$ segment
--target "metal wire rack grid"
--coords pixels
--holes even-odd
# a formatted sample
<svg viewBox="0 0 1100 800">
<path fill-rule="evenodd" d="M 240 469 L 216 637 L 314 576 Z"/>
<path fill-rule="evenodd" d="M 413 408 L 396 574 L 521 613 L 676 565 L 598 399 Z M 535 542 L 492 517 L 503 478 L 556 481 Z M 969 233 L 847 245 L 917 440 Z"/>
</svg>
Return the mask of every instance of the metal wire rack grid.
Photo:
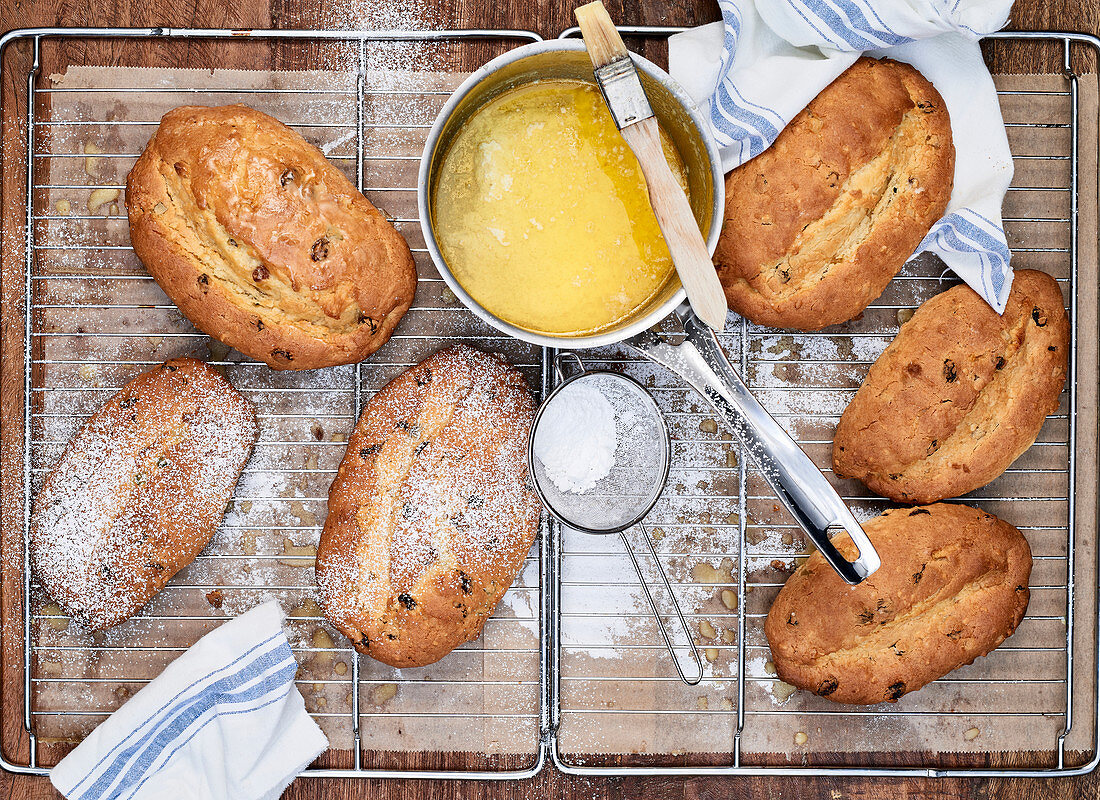
<svg viewBox="0 0 1100 800">
<path fill-rule="evenodd" d="M 695 629 L 696 644 L 707 653 L 707 674 L 698 686 L 681 686 L 659 642 L 614 538 L 595 539 L 554 525 L 558 572 L 554 590 L 554 661 L 552 671 L 552 762 L 563 771 L 576 774 L 774 774 L 1007 775 L 1087 772 L 1098 763 L 1067 767 L 1064 741 L 1072 725 L 1074 648 L 1096 646 L 1096 639 L 1075 642 L 1075 541 L 1076 345 L 1075 326 L 1070 377 L 1060 410 L 1051 416 L 1036 445 L 996 483 L 964 499 L 1015 522 L 1030 539 L 1035 556 L 1029 612 L 1015 637 L 978 665 L 962 669 L 892 706 L 853 708 L 785 694 L 771 664 L 761 625 L 776 591 L 808 552 L 800 531 L 702 400 L 664 371 L 618 347 L 587 353 L 586 365 L 624 370 L 649 386 L 668 417 L 674 440 L 674 463 L 666 495 L 647 521 L 661 540 L 659 556 Z M 772 412 L 828 475 L 833 428 L 870 365 L 893 336 L 903 315 L 946 286 L 942 266 L 930 260 L 912 263 L 862 317 L 839 331 L 792 335 L 737 320 L 721 338 L 725 351 Z M 1096 49 L 1097 40 L 1089 36 L 1005 33 L 995 39 L 1044 39 L 1062 47 L 1067 81 L 1065 90 L 1043 93 L 1053 116 L 1036 121 L 1006 115 L 1011 142 L 1016 129 L 1050 131 L 1050 150 L 1014 153 L 1018 175 L 1006 201 L 1005 220 L 1017 264 L 1054 272 L 1064 290 L 1072 322 L 1077 320 L 1077 223 L 1078 87 L 1069 62 L 1074 42 Z M 829 752 L 831 741 L 861 725 L 908 718 L 959 720 L 959 736 L 971 726 L 1027 721 L 1051 741 L 1049 761 L 1013 770 L 938 768 L 933 753 L 909 767 L 894 759 L 813 762 L 813 749 Z M 837 481 L 842 497 L 865 519 L 889 506 L 855 481 Z M 809 757 L 799 754 L 777 763 L 764 756 L 788 750 L 797 726 L 818 726 Z M 667 35 L 678 28 L 621 28 L 636 35 Z M 1034 243 L 1029 227 L 1039 224 L 1057 233 Z M 923 751 L 918 737 L 909 737 L 907 750 Z M 690 762 L 691 753 L 710 755 L 710 760 Z M 764 728 L 781 731 L 781 738 L 761 733 Z M 1048 487 L 1029 495 L 1029 485 Z M 1042 657 L 1044 668 L 1029 665 Z"/>
<path fill-rule="evenodd" d="M 710 524 L 700 526 L 697 520 L 687 524 L 673 519 L 664 523 L 661 533 L 689 527 L 700 529 L 712 537 L 708 542 L 694 542 L 691 549 L 684 548 L 677 550 L 666 548 L 665 556 L 670 562 L 668 566 L 675 568 L 674 559 L 694 559 L 701 561 L 708 559 L 729 559 L 731 564 L 728 568 L 732 579 L 732 571 L 737 570 L 737 579 L 729 583 L 727 592 L 736 588 L 735 611 L 708 615 L 708 620 L 715 620 L 720 626 L 722 620 L 736 619 L 737 633 L 732 645 L 725 642 L 715 645 L 712 649 L 721 654 L 735 656 L 735 664 L 744 664 L 749 653 L 760 649 L 760 644 L 747 644 L 745 634 L 750 624 L 761 616 L 760 611 L 746 612 L 746 600 L 756 587 L 773 590 L 782 581 L 774 580 L 762 580 L 750 570 L 752 559 L 785 558 L 792 561 L 797 559 L 798 555 L 792 556 L 789 548 L 785 547 L 772 551 L 767 549 L 775 543 L 767 538 L 753 543 L 753 530 L 764 529 L 780 536 L 780 541 L 785 545 L 784 533 L 791 533 L 791 542 L 797 541 L 791 525 L 769 519 L 757 525 L 752 519 L 750 508 L 754 503 L 769 503 L 771 498 L 767 496 L 766 491 L 754 486 L 752 482 L 753 473 L 741 458 L 736 446 L 724 441 L 718 430 L 698 428 L 704 435 L 685 435 L 685 426 L 702 425 L 705 415 L 686 395 L 686 391 L 667 385 L 659 385 L 655 376 L 640 375 L 645 380 L 651 380 L 654 391 L 670 413 L 670 417 L 678 430 L 676 446 L 678 457 L 686 459 L 690 463 L 693 458 L 698 461 L 706 451 L 710 453 L 708 463 L 727 458 L 726 468 L 711 469 L 710 473 L 715 476 L 725 476 L 723 480 L 732 480 L 736 486 L 726 486 L 725 491 L 727 496 L 732 499 L 729 515 L 731 520 L 724 523 L 718 519 L 712 519 Z M 432 777 L 493 777 L 498 778 L 519 777 L 536 773 L 545 763 L 548 750 L 559 768 L 569 772 L 632 773 L 660 773 L 701 774 L 709 772 L 738 773 L 777 772 L 791 774 L 816 774 L 822 771 L 823 767 L 764 767 L 745 764 L 741 759 L 740 736 L 745 727 L 745 720 L 768 713 L 745 707 L 746 689 L 752 685 L 767 682 L 767 677 L 758 676 L 754 679 L 744 674 L 746 670 L 736 669 L 724 675 L 710 675 L 711 682 L 736 685 L 736 703 L 733 707 L 733 713 L 736 717 L 735 736 L 731 743 L 730 751 L 733 755 L 733 764 L 719 767 L 695 766 L 673 767 L 631 766 L 608 767 L 572 760 L 568 755 L 568 744 L 563 748 L 558 729 L 564 716 L 579 709 L 568 706 L 568 698 L 562 691 L 562 687 L 575 677 L 565 674 L 562 667 L 563 659 L 576 644 L 561 636 L 562 632 L 557 626 L 559 610 L 567 628 L 570 619 L 576 615 L 568 610 L 568 596 L 563 603 L 563 592 L 568 593 L 577 583 L 570 580 L 570 558 L 579 555 L 586 557 L 598 557 L 602 555 L 617 556 L 613 551 L 603 554 L 598 552 L 574 553 L 569 549 L 575 544 L 567 539 L 562 541 L 560 532 L 556 531 L 554 536 L 542 536 L 538 547 L 539 569 L 542 575 L 543 585 L 551 587 L 552 591 L 540 593 L 537 614 L 540 624 L 540 637 L 538 677 L 540 705 L 537 715 L 539 722 L 539 740 L 536 759 L 531 766 L 523 770 L 504 771 L 493 773 L 462 771 L 435 771 L 418 773 Z M 364 145 L 364 132 L 369 123 L 364 119 L 364 105 L 362 101 L 363 67 L 367 43 L 374 41 L 399 41 L 432 39 L 453 37 L 514 36 L 521 40 L 536 41 L 539 37 L 535 34 L 525 32 L 475 31 L 418 33 L 398 32 L 360 34 L 326 31 L 257 31 L 245 32 L 224 30 L 206 31 L 175 31 L 164 29 L 143 30 L 47 30 L 16 32 L 9 34 L 0 41 L 0 55 L 7 44 L 20 38 L 33 38 L 36 56 L 34 68 L 28 76 L 28 86 L 32 98 L 37 98 L 39 91 L 35 84 L 38 67 L 38 47 L 43 38 L 54 36 L 136 36 L 211 37 L 215 38 L 247 35 L 259 38 L 271 38 L 341 40 L 357 41 L 359 45 L 359 69 L 356 98 L 349 103 L 356 111 L 356 120 L 345 125 L 353 134 L 354 145 L 352 153 L 332 153 L 333 160 L 348 166 L 354 162 L 354 174 L 358 183 L 370 195 L 375 191 L 374 198 L 382 207 L 386 206 L 386 192 L 413 192 L 415 187 L 404 186 L 396 187 L 373 187 L 365 182 L 366 165 L 376 158 L 385 159 L 385 155 L 375 155 L 367 151 Z M 33 203 L 28 206 L 27 227 L 28 232 L 27 249 L 27 312 L 41 312 L 53 309 L 64 310 L 65 303 L 42 302 L 40 298 L 41 292 L 37 287 L 38 282 L 93 279 L 113 282 L 117 280 L 127 281 L 133 280 L 132 276 L 112 274 L 72 275 L 67 278 L 63 275 L 36 275 L 35 268 L 51 261 L 51 251 L 65 249 L 49 243 L 43 243 L 37 240 L 38 225 L 49 222 L 40 217 L 48 217 L 49 213 L 39 213 Z M 774 358 L 763 360 L 759 358 L 760 352 L 754 345 L 760 345 L 775 335 L 746 325 L 742 321 L 739 328 L 732 331 L 724 343 L 731 354 L 740 354 L 741 366 L 751 378 L 754 374 L 752 368 L 764 363 L 770 366 L 798 367 L 806 362 L 805 358 L 793 354 L 788 358 Z M 363 374 L 364 370 L 372 368 L 369 362 L 354 368 L 355 377 L 341 376 L 335 382 L 339 387 L 324 387 L 332 390 L 334 396 L 341 396 L 345 404 L 340 408 L 325 408 L 324 420 L 343 424 L 349 428 L 370 389 L 371 379 Z M 39 125 L 47 124 L 34 118 L 36 104 L 32 103 L 28 109 L 28 152 L 35 152 L 36 157 L 28 166 L 28 194 L 33 197 L 48 191 L 77 191 L 91 188 L 86 180 L 79 183 L 61 182 L 54 184 L 39 184 L 35 178 L 42 170 L 41 162 L 64 154 L 45 152 L 35 146 L 35 133 Z M 1055 190 L 1068 197 L 1069 209 L 1058 221 L 1066 224 L 1070 232 L 1071 244 L 1069 248 L 1060 247 L 1046 248 L 1017 248 L 1016 252 L 1056 253 L 1069 251 L 1072 263 L 1076 266 L 1076 196 L 1073 188 L 1076 184 L 1076 159 L 1075 155 L 1067 160 L 1074 173 L 1069 187 L 1060 187 Z M 48 395 L 47 387 L 35 384 L 32 378 L 36 374 L 33 368 L 40 365 L 33 355 L 32 341 L 44 342 L 57 337 L 58 331 L 40 330 L 36 327 L 38 320 L 33 314 L 27 313 L 27 347 L 28 373 L 26 389 L 28 397 L 35 397 L 35 407 L 39 407 L 38 394 Z M 839 768 L 841 772 L 869 774 L 1050 774 L 1048 770 L 997 771 L 967 770 L 940 770 L 922 767 L 913 769 L 901 768 L 868 769 L 864 768 Z M 832 359 L 817 359 L 815 363 L 825 366 L 845 365 L 856 368 L 865 368 L 874 357 L 874 353 L 866 350 L 860 351 L 858 344 L 862 338 L 882 343 L 882 336 L 858 334 L 849 337 L 851 348 L 844 357 Z M 362 708 L 363 693 L 374 686 L 386 687 L 394 684 L 385 679 L 360 676 L 362 668 L 359 659 L 353 657 L 350 684 L 352 688 L 352 708 Z M 398 776 L 409 774 L 400 770 L 382 769 L 363 769 L 362 750 L 357 746 L 354 751 L 354 769 L 333 769 L 311 770 L 306 773 L 312 775 L 360 775 L 370 777 Z M 28 656 L 30 655 L 32 638 L 41 628 L 32 629 L 32 624 L 50 626 L 56 621 L 60 626 L 61 622 L 57 614 L 41 613 L 41 599 L 36 599 L 38 611 L 34 614 L 28 613 L 24 619 L 24 641 L 28 647 Z M 108 303 L 86 303 L 87 310 L 103 310 L 107 308 L 121 311 L 137 309 L 163 311 L 171 311 L 172 305 L 162 298 L 155 302 L 137 302 L 132 304 Z M 155 358 L 149 360 L 117 357 L 97 360 L 98 366 L 106 370 L 129 367 L 138 368 L 143 365 L 151 365 L 166 357 L 157 352 Z M 36 714 L 32 706 L 33 690 L 40 683 L 51 683 L 47 680 L 35 681 L 28 667 L 26 678 L 26 696 L 25 721 L 29 731 L 33 731 Z M 1051 39 L 1062 44 L 1066 51 L 1067 65 L 1070 47 L 1073 42 L 1079 42 L 1093 47 L 1097 46 L 1096 40 L 1088 36 L 1037 34 L 1028 38 Z M 31 432 L 39 421 L 62 419 L 74 410 L 67 407 L 61 412 L 45 411 L 35 415 L 29 404 L 25 422 L 27 431 Z M 31 750 L 26 764 L 4 762 L 3 766 L 11 771 L 43 773 L 46 769 L 35 762 L 35 736 L 31 736 Z M 1064 581 L 1032 586 L 1033 590 L 1063 592 L 1068 599 L 1064 606 L 1071 620 L 1073 615 L 1072 588 Z M 279 471 L 289 475 L 330 475 L 339 456 L 335 455 L 335 461 L 330 461 L 327 469 L 319 467 L 286 468 Z M 303 386 L 257 387 L 255 392 L 266 392 L 267 388 L 276 389 L 286 397 L 294 394 L 312 396 L 320 394 L 315 387 Z M 816 447 L 829 444 L 829 434 L 818 431 L 799 435 L 800 442 L 812 451 Z M 1047 648 L 1035 648 L 1041 650 L 1059 651 L 1065 654 L 1067 673 L 1072 663 L 1072 625 L 1068 625 L 1063 645 Z M 1046 684 L 1062 688 L 1066 696 L 1067 709 L 1072 686 L 1063 678 L 1053 677 L 1032 680 L 1029 685 L 1037 687 Z M 235 591 L 233 586 L 195 581 L 179 584 L 176 588 L 183 591 L 197 591 L 208 588 Z M 315 653 L 341 653 L 338 648 L 314 647 L 308 642 L 296 648 L 303 660 L 311 659 Z M 912 307 L 915 301 L 911 298 L 897 303 L 881 303 L 872 307 L 871 312 L 890 312 Z M 224 356 L 214 361 L 228 370 L 236 370 L 230 375 L 246 375 L 250 367 L 248 363 L 224 360 Z M 675 502 L 694 502 L 705 498 L 713 500 L 714 495 L 693 495 L 685 486 L 676 488 Z M 630 359 L 621 357 L 621 354 L 609 354 L 604 356 L 607 362 L 630 371 L 638 371 L 638 366 Z M 802 420 L 813 424 L 814 416 L 795 411 L 777 411 L 776 416 L 795 424 Z M 675 28 L 624 28 L 623 32 L 644 35 L 666 35 L 680 30 Z M 36 473 L 32 472 L 30 455 L 40 455 L 29 451 L 31 438 L 27 436 L 28 449 L 26 462 L 28 466 L 25 487 L 28 502 L 31 495 Z M 264 444 L 274 448 L 287 448 L 302 445 L 301 439 L 288 437 L 275 437 Z M 95 649 L 98 653 L 107 654 L 132 650 L 128 643 L 105 643 L 97 644 Z M 98 243 L 87 247 L 102 253 L 125 252 L 129 247 L 124 242 L 115 244 Z M 338 437 L 333 441 L 309 441 L 308 446 L 318 448 L 322 453 L 339 452 L 340 441 Z M 692 709 L 692 713 L 704 718 L 723 718 L 729 711 L 723 706 L 716 709 Z M 288 532 L 292 534 L 313 527 L 308 525 L 267 525 L 263 529 L 273 532 Z M 162 340 L 184 339 L 195 334 L 187 331 L 158 331 L 155 335 Z M 1070 435 L 1048 441 L 1041 441 L 1038 446 L 1051 448 L 1066 447 L 1072 443 L 1072 430 Z M 256 587 L 250 591 L 262 590 L 285 592 L 303 588 L 296 584 L 288 583 Z M 1055 525 L 1038 525 L 1024 529 L 1030 531 L 1054 530 L 1072 538 L 1072 528 Z M 659 648 L 651 636 L 642 644 L 631 645 L 630 652 L 648 653 Z M 643 619 L 646 615 L 630 600 L 632 605 L 617 615 L 624 619 Z M 530 681 L 501 680 L 480 682 L 487 687 L 530 685 Z M 263 558 L 277 561 L 281 559 L 293 562 L 306 557 L 295 556 L 296 550 L 291 550 L 291 554 L 266 553 Z M 1095 767 L 1095 759 L 1090 764 L 1075 768 L 1063 768 L 1060 750 L 1057 770 L 1065 774 L 1086 771 Z M 397 226 L 415 226 L 416 222 L 414 212 L 406 215 L 392 215 Z M 53 359 L 56 363 L 79 371 L 86 359 L 74 358 L 70 359 Z M 172 622 L 205 622 L 210 618 L 207 614 L 187 616 L 176 615 Z M 348 713 L 348 717 L 356 742 L 361 742 L 361 732 L 358 725 L 360 715 Z M 269 415 L 270 419 L 279 421 L 304 419 L 304 414 L 284 413 L 277 412 Z M 661 685 L 666 680 L 659 676 L 644 677 L 636 676 L 631 679 L 636 683 Z M 544 355 L 540 363 L 536 364 L 537 359 L 532 359 L 528 367 L 532 369 L 541 368 L 544 387 L 547 379 L 546 366 L 549 362 Z M 123 331 L 100 331 L 96 341 L 101 341 L 122 338 Z M 171 648 L 151 646 L 144 648 L 143 652 L 158 654 L 167 652 L 174 654 L 179 650 Z M 1076 83 L 1071 79 L 1070 90 L 1066 93 L 1072 101 L 1074 120 L 1076 120 Z M 308 684 L 327 686 L 341 684 L 340 680 L 311 680 L 305 677 L 304 682 Z M 927 281 L 929 276 L 905 275 L 900 278 L 898 283 Z M 684 714 L 683 709 L 655 709 L 648 712 L 657 715 Z M 247 529 L 247 525 L 227 521 L 222 532 Z M 92 396 L 96 391 L 102 394 L 111 391 L 111 386 L 85 387 L 95 390 L 86 392 L 84 396 Z M 395 370 L 416 360 L 411 354 L 408 360 L 402 361 L 398 359 L 388 366 Z M 1055 126 L 1071 131 L 1074 136 L 1073 145 L 1076 149 L 1076 125 L 1070 122 Z M 836 387 L 808 387 L 807 391 L 819 390 L 826 394 L 837 395 Z M 295 497 L 300 502 L 316 502 L 324 492 L 319 492 L 315 495 Z M 625 579 L 613 585 L 604 583 L 603 587 L 615 592 L 630 582 Z M 1071 545 L 1063 561 L 1070 571 L 1075 551 Z M 677 582 L 678 590 L 690 589 L 698 584 L 694 580 Z M 240 554 L 232 557 L 217 559 L 222 562 L 247 561 L 246 554 Z M 88 337 L 87 332 L 70 331 L 69 339 L 78 340 Z M 30 583 L 29 573 L 25 570 L 26 581 L 25 597 L 32 598 L 32 587 Z M 849 499 L 853 502 L 874 502 L 874 498 L 852 495 Z M 437 302 L 423 306 L 425 311 L 439 311 L 444 310 Z M 126 158 L 136 156 L 136 151 L 128 156 L 124 154 L 103 154 L 102 158 Z M 286 498 L 279 498 L 256 496 L 252 501 L 275 502 Z M 310 128 L 340 127 L 340 123 L 321 123 L 311 125 Z M 1015 187 L 1017 192 L 1043 191 L 1042 187 L 1022 187 Z M 596 674 L 591 674 L 586 677 L 591 683 L 609 679 Z M 307 615 L 299 619 L 306 624 L 319 621 L 317 617 Z M 1031 222 L 1026 218 L 1021 217 L 1007 219 L 1010 224 Z M 732 537 L 736 542 L 737 554 L 730 554 L 728 544 Z M 142 621 L 152 618 L 154 622 L 156 614 L 143 613 L 137 620 Z M 71 716 L 94 716 L 102 713 L 97 711 L 87 711 L 82 714 L 72 714 Z M 1062 414 L 1065 426 L 1072 427 L 1072 416 Z M 421 712 L 425 719 L 435 719 L 439 716 L 433 712 Z M 77 160 L 84 157 L 83 153 L 69 152 L 67 156 Z M 1067 711 L 1059 712 L 1065 719 L 1065 729 L 1069 728 L 1070 722 Z M 1009 501 L 1013 498 L 988 497 L 989 502 Z M 373 714 L 372 719 L 386 719 L 386 711 Z M 756 388 L 766 391 L 778 389 L 780 387 L 760 385 Z M 333 712 L 321 712 L 318 718 L 325 719 L 324 714 L 331 714 L 329 718 L 341 716 Z M 1058 556 L 1040 556 L 1040 560 L 1058 561 Z M 436 680 L 431 683 L 436 686 L 457 683 Z M 116 374 L 113 378 L 117 386 L 125 379 Z M 1077 283 L 1070 281 L 1074 293 L 1072 306 L 1076 303 L 1075 291 Z M 951 678 L 939 683 L 944 684 L 967 679 Z M 562 549 L 560 576 L 559 571 L 559 556 L 554 549 Z M 1064 471 L 1071 476 L 1073 472 L 1072 461 Z M 829 420 L 830 414 L 821 414 L 816 418 L 820 420 Z M 455 334 L 446 333 L 441 336 L 435 334 L 432 338 L 446 338 Z M 1056 614 L 1041 615 L 1047 621 L 1054 619 Z M 1072 520 L 1072 513 L 1068 510 L 1063 519 Z M 549 703 L 543 693 L 552 693 L 553 697 Z M 154 673 L 160 668 L 154 663 L 149 667 Z M 1022 157 L 1044 160 L 1043 155 Z M 314 90 L 308 93 L 324 94 L 326 90 Z M 485 651 L 472 647 L 469 652 L 476 653 Z M 63 442 L 65 437 L 59 436 L 53 443 Z M 153 122 L 146 120 L 141 123 L 149 127 Z M 614 645 L 611 649 L 622 650 L 621 645 Z M 243 597 L 249 590 L 238 590 Z M 418 256 L 418 264 L 423 266 L 423 259 Z M 852 356 L 858 351 L 863 352 L 862 356 Z M 1065 503 L 1072 503 L 1071 498 L 1065 497 Z M 720 563 L 718 570 L 725 568 L 725 563 Z M 378 381 L 383 382 L 385 377 L 378 375 Z M 413 156 L 405 155 L 405 160 L 412 160 Z M 584 648 L 591 649 L 592 643 L 587 643 Z M 440 90 L 437 94 L 446 95 L 446 91 Z M 100 683 L 109 683 L 111 679 L 105 679 Z M 945 713 L 924 711 L 927 714 Z M 29 657 L 26 663 L 30 666 L 32 662 Z M 31 609 L 31 603 L 26 603 L 27 608 Z M 714 488 L 713 479 L 709 488 Z M 528 715 L 519 714 L 522 719 Z M 44 363 L 50 359 L 40 359 Z M 600 649 L 601 645 L 595 645 L 596 649 Z M 378 370 L 385 373 L 384 367 Z M 1072 460 L 1072 447 L 1069 451 Z M 568 30 L 564 35 L 572 34 Z M 354 388 L 348 389 L 348 383 Z M 400 337 L 394 337 L 400 342 Z"/>
<path fill-rule="evenodd" d="M 24 549 L 33 495 L 82 420 L 134 375 L 174 355 L 196 355 L 221 369 L 258 408 L 261 436 L 213 543 L 132 620 L 103 634 L 90 634 L 68 621 L 33 581 L 24 552 L 24 724 L 30 735 L 25 763 L 3 762 L 8 770 L 44 774 L 38 746 L 79 739 L 190 644 L 221 621 L 273 595 L 289 612 L 288 631 L 300 668 L 297 680 L 311 714 L 338 748 L 351 751 L 351 768 L 309 768 L 304 775 L 373 777 L 404 776 L 499 779 L 528 777 L 546 762 L 546 595 L 549 537 L 543 532 L 482 637 L 435 667 L 397 671 L 359 655 L 327 624 L 312 597 L 312 563 L 328 489 L 363 403 L 388 380 L 441 346 L 459 340 L 506 354 L 535 387 L 546 388 L 543 351 L 496 335 L 448 294 L 423 247 L 416 210 L 415 168 L 427 129 L 457 80 L 455 75 L 381 83 L 391 62 L 375 70 L 374 48 L 487 39 L 508 47 L 541 38 L 527 31 L 381 32 L 254 31 L 250 38 L 325 40 L 350 50 L 350 69 L 321 88 L 289 84 L 225 90 L 205 86 L 43 87 L 39 76 L 41 48 L 48 39 L 90 37 L 224 38 L 242 32 L 159 30 L 43 30 L 10 33 L 0 44 L 30 38 L 35 60 L 28 76 L 25 348 Z M 121 194 L 98 208 L 88 206 L 93 191 L 123 192 L 125 176 L 163 111 L 211 94 L 215 103 L 241 101 L 279 117 L 323 149 L 411 242 L 419 275 L 417 300 L 385 349 L 363 364 L 301 373 L 275 373 L 195 331 L 157 287 L 131 251 Z M 402 769 L 385 754 L 406 749 L 410 738 L 432 742 L 439 751 L 476 751 L 452 769 Z M 479 754 L 493 752 L 495 742 L 514 757 L 495 762 Z M 415 53 L 410 52 L 399 69 L 416 70 Z M 125 97 L 126 111 L 104 107 Z"/>
</svg>

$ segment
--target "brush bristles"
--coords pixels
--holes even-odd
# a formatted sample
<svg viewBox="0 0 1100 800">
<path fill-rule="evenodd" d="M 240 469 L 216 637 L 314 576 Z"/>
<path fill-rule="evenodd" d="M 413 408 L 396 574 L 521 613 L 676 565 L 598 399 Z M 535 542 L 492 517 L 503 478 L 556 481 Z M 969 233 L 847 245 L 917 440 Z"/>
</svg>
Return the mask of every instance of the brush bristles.
<svg viewBox="0 0 1100 800">
<path fill-rule="evenodd" d="M 591 60 L 597 69 L 619 58 L 630 56 L 606 9 L 600 0 L 575 8 L 575 15 Z"/>
</svg>

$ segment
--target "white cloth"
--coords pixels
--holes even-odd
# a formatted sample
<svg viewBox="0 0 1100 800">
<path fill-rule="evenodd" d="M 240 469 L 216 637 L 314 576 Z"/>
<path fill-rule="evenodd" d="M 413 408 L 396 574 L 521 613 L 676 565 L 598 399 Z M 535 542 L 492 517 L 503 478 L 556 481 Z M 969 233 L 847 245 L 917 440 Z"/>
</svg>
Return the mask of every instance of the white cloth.
<svg viewBox="0 0 1100 800">
<path fill-rule="evenodd" d="M 1004 25 L 1012 0 L 719 0 L 723 21 L 672 36 L 669 43 L 670 74 L 681 83 L 701 108 L 709 106 L 711 125 L 727 172 L 766 150 L 789 121 L 862 54 L 908 62 L 928 78 L 942 96 L 949 111 L 956 154 L 954 188 L 945 216 L 935 224 L 915 252 L 932 251 L 1000 313 L 1004 310 L 1013 277 L 1001 215 L 1002 200 L 1012 177 L 1013 165 L 995 88 L 980 53 L 978 38 Z"/>
<path fill-rule="evenodd" d="M 298 667 L 282 629 L 283 613 L 274 600 L 253 609 L 207 634 L 107 719 L 51 771 L 51 783 L 69 800 L 128 799 L 265 800 L 278 798 L 300 770 L 328 747 L 327 739 L 306 711 L 293 679 Z"/>
</svg>

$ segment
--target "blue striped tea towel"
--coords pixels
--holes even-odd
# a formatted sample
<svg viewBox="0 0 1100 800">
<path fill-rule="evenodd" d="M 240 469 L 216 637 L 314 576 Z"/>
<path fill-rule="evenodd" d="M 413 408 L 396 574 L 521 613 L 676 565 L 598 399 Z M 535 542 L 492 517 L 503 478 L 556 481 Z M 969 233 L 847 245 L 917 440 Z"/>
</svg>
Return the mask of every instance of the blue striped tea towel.
<svg viewBox="0 0 1100 800">
<path fill-rule="evenodd" d="M 274 600 L 253 609 L 207 634 L 107 719 L 51 771 L 51 783 L 69 800 L 200 798 L 214 800 L 256 800 L 279 797 L 300 770 L 328 747 L 327 739 L 306 711 L 294 681 L 297 665 L 282 628 L 283 613 Z"/>
<path fill-rule="evenodd" d="M 709 106 L 711 124 L 727 172 L 769 148 L 784 126 L 862 54 L 909 62 L 937 87 L 949 111 L 956 154 L 954 187 L 946 215 L 935 224 L 915 252 L 932 251 L 998 311 L 1003 312 L 1012 283 L 1010 256 L 1001 219 L 1002 200 L 1013 175 L 1012 160 L 993 82 L 980 54 L 978 39 L 1004 25 L 1012 0 L 719 0 L 723 21 L 674 35 L 669 44 L 670 73 L 683 85 L 701 108 Z"/>
</svg>

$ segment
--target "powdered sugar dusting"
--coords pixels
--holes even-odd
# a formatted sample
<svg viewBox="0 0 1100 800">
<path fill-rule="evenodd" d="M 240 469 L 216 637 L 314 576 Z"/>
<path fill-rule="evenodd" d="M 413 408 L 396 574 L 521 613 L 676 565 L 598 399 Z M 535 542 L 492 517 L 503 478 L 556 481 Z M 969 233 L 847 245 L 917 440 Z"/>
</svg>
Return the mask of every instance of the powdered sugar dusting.
<svg viewBox="0 0 1100 800">
<path fill-rule="evenodd" d="M 526 447 L 532 411 L 530 396 L 519 374 L 499 359 L 463 345 L 443 351 L 396 379 L 366 406 L 330 499 L 330 515 L 355 514 L 355 543 L 337 548 L 322 544 L 317 576 L 327 608 L 336 618 L 377 617 L 397 596 L 409 611 L 416 607 L 422 592 L 433 593 L 461 580 L 461 594 L 472 596 L 472 610 L 487 597 L 495 601 L 512 580 L 534 538 L 539 514 L 538 502 L 527 484 Z M 475 585 L 486 589 L 475 594 Z"/>
<path fill-rule="evenodd" d="M 39 496 L 32 525 L 32 558 L 39 579 L 58 603 L 93 629 L 115 625 L 130 615 L 206 544 L 216 527 L 257 434 L 251 407 L 219 376 L 200 362 L 175 360 L 130 382 L 78 431 Z"/>
</svg>

